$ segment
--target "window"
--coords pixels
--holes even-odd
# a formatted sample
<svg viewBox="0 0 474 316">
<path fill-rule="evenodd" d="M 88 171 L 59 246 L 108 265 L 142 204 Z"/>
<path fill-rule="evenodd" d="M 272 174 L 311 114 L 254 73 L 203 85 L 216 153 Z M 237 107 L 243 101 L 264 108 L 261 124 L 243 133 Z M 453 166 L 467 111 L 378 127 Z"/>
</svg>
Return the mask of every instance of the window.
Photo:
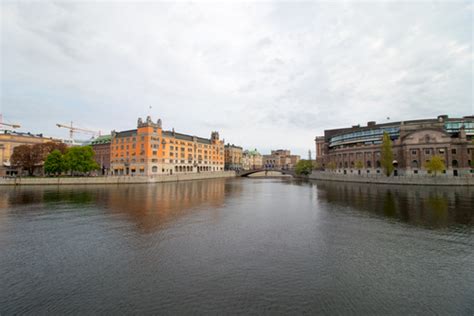
<svg viewBox="0 0 474 316">
<path fill-rule="evenodd" d="M 413 150 L 411 151 L 412 155 L 416 155 L 417 153 L 417 151 L 415 150 Z"/>
<path fill-rule="evenodd" d="M 430 149 L 425 149 L 425 154 L 428 155 L 432 152 L 431 151 Z"/>
<path fill-rule="evenodd" d="M 441 148 L 438 150 L 440 154 L 444 154 L 445 153 L 445 149 L 443 148 Z"/>
<path fill-rule="evenodd" d="M 157 166 L 153 166 L 152 168 L 152 172 L 155 173 L 158 171 L 158 170 Z"/>
<path fill-rule="evenodd" d="M 456 149 L 452 149 L 451 152 L 452 154 L 456 154 Z"/>
</svg>

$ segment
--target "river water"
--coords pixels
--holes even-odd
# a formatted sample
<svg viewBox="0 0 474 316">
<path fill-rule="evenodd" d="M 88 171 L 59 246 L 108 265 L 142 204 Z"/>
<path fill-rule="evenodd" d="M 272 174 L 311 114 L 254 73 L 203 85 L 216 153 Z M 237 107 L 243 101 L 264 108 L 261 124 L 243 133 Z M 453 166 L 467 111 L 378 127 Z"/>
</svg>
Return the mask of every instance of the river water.
<svg viewBox="0 0 474 316">
<path fill-rule="evenodd" d="M 0 187 L 0 315 L 23 314 L 107 313 L 174 314 L 297 314 L 301 313 L 336 314 L 409 314 L 474 315 L 474 189 L 450 187 L 427 187 L 308 182 L 274 179 L 216 179 L 211 180 L 143 185 L 12 187 Z"/>
</svg>

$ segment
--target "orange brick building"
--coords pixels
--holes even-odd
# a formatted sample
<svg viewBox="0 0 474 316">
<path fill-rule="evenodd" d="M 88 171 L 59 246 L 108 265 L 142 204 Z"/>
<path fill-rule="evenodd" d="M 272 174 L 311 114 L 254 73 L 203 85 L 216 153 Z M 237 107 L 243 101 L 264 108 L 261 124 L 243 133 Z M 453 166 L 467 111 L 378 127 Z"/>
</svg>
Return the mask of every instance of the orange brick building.
<svg viewBox="0 0 474 316">
<path fill-rule="evenodd" d="M 219 138 L 218 132 L 212 132 L 210 139 L 178 133 L 174 131 L 163 131 L 160 118 L 155 124 L 148 115 L 146 121 L 138 118 L 137 129 L 119 132 L 112 131 L 111 148 L 111 168 L 113 175 L 154 175 L 221 171 L 224 170 L 224 143 Z"/>
</svg>

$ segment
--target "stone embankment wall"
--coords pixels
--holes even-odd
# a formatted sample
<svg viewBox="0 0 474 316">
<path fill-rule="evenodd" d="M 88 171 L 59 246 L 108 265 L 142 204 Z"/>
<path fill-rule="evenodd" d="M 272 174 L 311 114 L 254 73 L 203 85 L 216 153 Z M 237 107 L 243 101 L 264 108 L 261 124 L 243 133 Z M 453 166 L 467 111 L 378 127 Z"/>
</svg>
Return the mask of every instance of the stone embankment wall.
<svg viewBox="0 0 474 316">
<path fill-rule="evenodd" d="M 0 179 L 0 185 L 72 185 L 95 184 L 130 184 L 149 183 L 170 182 L 196 180 L 206 179 L 235 177 L 235 171 L 218 171 L 220 172 L 190 173 L 184 174 L 166 175 L 152 176 L 148 177 L 144 176 L 118 176 L 96 177 L 61 177 L 21 178 L 6 178 Z"/>
<path fill-rule="evenodd" d="M 345 175 L 328 172 L 314 172 L 308 176 L 309 179 L 331 181 L 355 182 L 360 183 L 392 184 L 411 185 L 449 185 L 470 186 L 474 186 L 474 176 L 470 175 L 454 177 L 454 176 L 439 175 L 435 176 L 428 175 L 424 176 L 423 175 L 409 176 L 395 176 L 387 177 L 383 175 Z"/>
</svg>

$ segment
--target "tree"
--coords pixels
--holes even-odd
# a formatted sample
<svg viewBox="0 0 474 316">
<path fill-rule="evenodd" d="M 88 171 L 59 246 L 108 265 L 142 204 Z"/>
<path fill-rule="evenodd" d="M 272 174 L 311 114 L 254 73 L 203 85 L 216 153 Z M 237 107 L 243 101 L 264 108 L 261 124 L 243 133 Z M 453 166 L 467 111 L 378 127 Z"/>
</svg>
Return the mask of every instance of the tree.
<svg viewBox="0 0 474 316">
<path fill-rule="evenodd" d="M 62 143 L 54 142 L 50 141 L 52 142 L 49 142 L 41 144 L 43 149 L 44 157 L 45 160 L 47 156 L 55 150 L 59 150 L 61 154 L 65 154 L 68 148 L 66 144 Z"/>
<path fill-rule="evenodd" d="M 363 169 L 364 166 L 362 161 L 361 160 L 357 160 L 355 163 L 355 168 L 359 170 L 362 169 Z"/>
<path fill-rule="evenodd" d="M 32 162 L 31 155 L 31 146 L 27 145 L 21 145 L 16 147 L 15 147 L 11 156 L 10 159 L 11 164 L 13 167 L 28 171 L 29 175 L 32 175 L 34 170 L 34 163 Z"/>
<path fill-rule="evenodd" d="M 335 170 L 337 166 L 335 162 L 333 161 L 332 161 L 327 164 L 327 168 L 331 170 L 332 171 L 334 171 Z"/>
<path fill-rule="evenodd" d="M 438 172 L 443 172 L 441 171 L 445 170 L 445 163 L 442 157 L 438 155 L 434 155 L 436 156 L 432 156 L 430 160 L 425 163 L 425 169 L 430 172 L 435 174 L 434 175 L 436 176 Z"/>
<path fill-rule="evenodd" d="M 14 148 L 12 155 L 10 159 L 13 167 L 19 168 L 23 170 L 27 170 L 29 175 L 32 176 L 34 173 L 35 168 L 41 166 L 47 157 L 53 150 L 57 149 L 64 154 L 67 148 L 65 144 L 53 142 L 49 142 L 47 143 L 42 143 L 31 145 L 21 145 Z"/>
<path fill-rule="evenodd" d="M 312 161 L 308 160 L 299 160 L 295 167 L 295 173 L 298 175 L 309 175 L 311 172 L 313 168 L 313 166 Z"/>
<path fill-rule="evenodd" d="M 45 161 L 44 165 L 44 169 L 47 174 L 60 174 L 64 169 L 64 161 L 63 156 L 60 150 L 59 149 L 55 149 L 48 155 Z"/>
<path fill-rule="evenodd" d="M 95 154 L 91 146 L 86 146 L 82 147 L 73 147 L 69 148 L 64 156 L 65 169 L 71 172 L 71 174 L 78 173 L 87 173 L 93 170 L 99 169 L 99 165 L 95 162 L 94 157 Z"/>
<path fill-rule="evenodd" d="M 314 161 L 313 165 L 313 169 L 316 170 L 320 170 L 322 167 L 321 163 L 318 161 Z"/>
<path fill-rule="evenodd" d="M 474 148 L 472 148 L 470 149 L 471 153 L 471 166 L 469 167 L 474 168 Z M 473 138 L 472 143 L 474 146 L 474 140 Z"/>
<path fill-rule="evenodd" d="M 385 176 L 390 176 L 392 173 L 394 169 L 393 162 L 393 157 L 392 142 L 388 133 L 384 132 L 383 136 L 381 152 L 381 165 L 385 172 Z"/>
</svg>

